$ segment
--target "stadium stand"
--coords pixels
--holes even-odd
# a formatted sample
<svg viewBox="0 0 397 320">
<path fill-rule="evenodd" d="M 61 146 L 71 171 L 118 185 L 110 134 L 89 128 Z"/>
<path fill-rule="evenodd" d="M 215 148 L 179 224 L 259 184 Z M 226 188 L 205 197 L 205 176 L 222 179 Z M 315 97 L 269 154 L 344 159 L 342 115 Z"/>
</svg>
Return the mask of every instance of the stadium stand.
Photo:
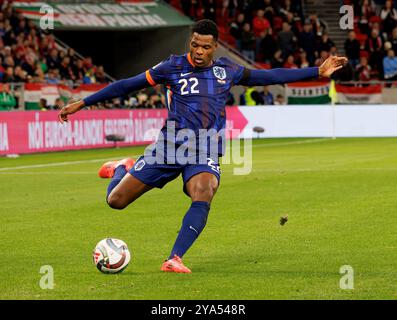
<svg viewBox="0 0 397 320">
<path fill-rule="evenodd" d="M 346 54 L 349 59 L 349 65 L 344 72 L 335 76 L 335 80 L 365 82 L 383 80 L 391 83 L 386 86 L 394 85 L 390 82 L 397 79 L 397 17 L 396 2 L 389 0 L 342 0 L 339 4 L 354 5 L 354 30 L 347 32 L 342 45 L 332 39 L 333 34 L 328 26 L 332 22 L 313 13 L 306 6 L 309 1 L 297 0 L 226 0 L 222 1 L 206 0 L 167 0 L 169 4 L 194 20 L 205 18 L 214 20 L 219 27 L 221 41 L 240 54 L 255 67 L 265 69 L 281 67 L 288 68 L 300 68 L 319 65 L 331 54 Z M 0 1 L 0 82 L 9 85 L 1 87 L 2 100 L 0 110 L 7 110 L 21 107 L 20 99 L 23 94 L 20 89 L 27 83 L 40 84 L 66 85 L 74 89 L 80 85 L 105 84 L 113 80 L 105 71 L 103 66 L 94 64 L 92 56 L 83 57 L 61 42 L 50 32 L 43 32 L 31 21 L 15 11 L 12 6 L 12 1 Z M 95 108 L 165 108 L 165 97 L 161 88 L 152 88 L 98 106 Z M 59 98 L 56 103 L 38 103 L 32 109 L 48 109 L 59 108 Z M 239 94 L 229 100 L 236 101 Z M 314 12 L 318 12 L 319 8 L 315 7 Z M 16 102 L 10 101 L 9 96 Z"/>
<path fill-rule="evenodd" d="M 194 19 L 209 18 L 214 20 L 220 27 L 221 40 L 239 51 L 247 58 L 256 61 L 256 66 L 261 68 L 280 67 L 297 68 L 318 65 L 330 54 L 345 54 L 349 57 L 351 72 L 341 80 L 351 80 L 368 81 L 373 80 L 394 79 L 389 72 L 385 74 L 384 68 L 390 69 L 390 65 L 395 65 L 397 58 L 391 51 L 395 52 L 397 48 L 397 16 L 396 3 L 390 0 L 344 0 L 339 3 L 354 6 L 354 30 L 348 32 L 343 48 L 338 48 L 328 33 L 326 20 L 319 19 L 317 15 L 305 14 L 304 1 L 300 0 L 231 0 L 219 1 L 197 0 L 193 1 L 171 0 L 170 3 L 182 12 Z"/>
<path fill-rule="evenodd" d="M 33 22 L 14 10 L 12 6 L 12 1 L 0 1 L 0 81 L 2 85 L 0 89 L 0 110 L 10 110 L 19 106 L 18 100 L 23 96 L 22 89 L 27 83 L 38 84 L 66 85 L 74 89 L 82 84 L 86 85 L 95 84 L 107 84 L 113 79 L 106 74 L 103 66 L 94 64 L 91 56 L 83 57 L 77 54 L 74 49 L 58 41 L 51 32 L 40 30 Z M 165 108 L 165 96 L 158 88 L 143 91 L 125 99 L 118 99 L 94 108 L 128 107 L 133 108 Z M 49 104 L 43 99 L 38 104 L 34 104 L 33 109 L 47 110 L 56 109 L 62 106 L 59 99 L 56 104 Z"/>
</svg>

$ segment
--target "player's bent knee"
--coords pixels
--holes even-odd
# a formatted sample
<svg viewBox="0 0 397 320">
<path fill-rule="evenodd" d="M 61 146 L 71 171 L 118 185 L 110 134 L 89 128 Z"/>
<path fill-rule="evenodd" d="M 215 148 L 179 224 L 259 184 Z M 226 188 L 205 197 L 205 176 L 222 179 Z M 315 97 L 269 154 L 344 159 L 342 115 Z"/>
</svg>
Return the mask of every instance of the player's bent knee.
<svg viewBox="0 0 397 320">
<path fill-rule="evenodd" d="M 125 202 L 120 194 L 114 193 L 112 193 L 108 196 L 107 201 L 108 204 L 112 209 L 121 210 L 123 209 L 129 204 Z"/>
</svg>

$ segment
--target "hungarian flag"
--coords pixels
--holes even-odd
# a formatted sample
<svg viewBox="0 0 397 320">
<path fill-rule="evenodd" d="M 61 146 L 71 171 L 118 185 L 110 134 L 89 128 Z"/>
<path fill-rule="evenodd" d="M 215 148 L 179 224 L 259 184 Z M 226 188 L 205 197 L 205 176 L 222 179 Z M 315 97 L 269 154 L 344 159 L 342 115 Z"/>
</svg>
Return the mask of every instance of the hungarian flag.
<svg viewBox="0 0 397 320">
<path fill-rule="evenodd" d="M 382 85 L 371 85 L 360 87 L 349 86 L 337 84 L 335 87 L 337 94 L 337 102 L 340 104 L 382 104 Z"/>
<path fill-rule="evenodd" d="M 45 99 L 47 101 L 47 105 L 52 106 L 54 105 L 57 98 L 61 98 L 65 103 L 69 103 L 70 100 L 79 100 L 84 98 L 104 88 L 108 84 L 82 84 L 76 88 L 71 88 L 65 85 L 53 85 L 34 83 L 26 83 L 24 88 L 24 92 L 25 110 L 40 110 L 39 103 L 41 98 Z"/>
<path fill-rule="evenodd" d="M 288 84 L 286 86 L 286 95 L 288 104 L 328 104 L 332 101 L 329 96 L 330 84 L 329 82 L 322 82 L 319 81 L 315 82 L 299 82 Z"/>
<path fill-rule="evenodd" d="M 60 96 L 65 103 L 67 103 L 71 100 L 79 100 L 84 98 L 102 89 L 108 85 L 106 84 L 81 84 L 81 85 L 74 89 L 69 87 L 65 85 L 58 85 Z"/>
<path fill-rule="evenodd" d="M 59 96 L 58 85 L 52 85 L 36 83 L 25 83 L 24 88 L 24 93 L 25 109 L 30 110 L 39 110 L 40 108 L 39 104 L 41 99 L 45 99 L 48 105 L 54 105 L 56 100 Z"/>
</svg>

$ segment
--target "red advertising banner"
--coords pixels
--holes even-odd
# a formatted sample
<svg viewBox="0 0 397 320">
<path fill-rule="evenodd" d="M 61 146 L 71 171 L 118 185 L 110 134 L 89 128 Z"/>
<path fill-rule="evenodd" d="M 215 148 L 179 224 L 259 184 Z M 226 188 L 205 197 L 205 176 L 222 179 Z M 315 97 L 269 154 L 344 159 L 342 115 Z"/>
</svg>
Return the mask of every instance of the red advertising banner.
<svg viewBox="0 0 397 320">
<path fill-rule="evenodd" d="M 6 112 L 0 113 L 0 155 L 9 154 L 17 154 L 54 151 L 112 147 L 114 143 L 105 139 L 106 136 L 115 134 L 124 136 L 125 142 L 118 142 L 119 146 L 128 146 L 148 144 L 154 141 L 167 116 L 167 110 L 104 110 L 82 111 L 72 116 L 69 123 L 59 124 L 56 111 L 34 111 Z"/>
<path fill-rule="evenodd" d="M 56 111 L 30 111 L 0 112 L 0 155 L 58 151 L 65 150 L 114 147 L 114 142 L 105 140 L 107 135 L 121 135 L 126 139 L 122 142 L 117 142 L 117 146 L 129 146 L 149 144 L 156 140 L 159 131 L 163 125 L 167 116 L 167 109 L 151 109 L 147 110 L 101 110 L 83 111 L 71 116 L 69 123 L 59 124 Z M 227 107 L 227 128 L 242 130 L 232 132 L 228 137 L 237 138 L 248 122 L 237 107 Z"/>
</svg>

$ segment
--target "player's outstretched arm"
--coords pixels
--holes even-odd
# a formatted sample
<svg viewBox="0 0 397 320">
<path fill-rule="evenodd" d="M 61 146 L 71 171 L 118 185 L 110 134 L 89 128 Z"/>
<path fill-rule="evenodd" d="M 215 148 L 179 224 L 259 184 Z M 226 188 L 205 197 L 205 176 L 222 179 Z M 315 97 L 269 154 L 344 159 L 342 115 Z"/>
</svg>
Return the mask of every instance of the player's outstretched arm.
<svg viewBox="0 0 397 320">
<path fill-rule="evenodd" d="M 118 97 L 124 96 L 131 92 L 145 88 L 150 85 L 146 77 L 146 73 L 142 73 L 138 75 L 131 78 L 116 81 L 107 86 L 101 90 L 79 101 L 70 104 L 62 108 L 58 115 L 59 121 L 62 123 L 68 121 L 68 116 L 77 112 L 83 108 L 87 106 L 94 105 L 101 102 Z"/>
<path fill-rule="evenodd" d="M 349 60 L 345 57 L 330 56 L 320 65 L 319 70 L 319 76 L 322 77 L 329 77 L 336 71 L 342 68 L 348 61 Z"/>
<path fill-rule="evenodd" d="M 342 68 L 347 62 L 347 58 L 343 57 L 331 56 L 319 67 L 311 67 L 299 69 L 278 68 L 269 70 L 249 70 L 249 75 L 242 79 L 241 84 L 252 86 L 261 85 L 281 84 L 305 80 L 312 78 L 325 77 L 329 77 L 336 71 Z"/>
</svg>

